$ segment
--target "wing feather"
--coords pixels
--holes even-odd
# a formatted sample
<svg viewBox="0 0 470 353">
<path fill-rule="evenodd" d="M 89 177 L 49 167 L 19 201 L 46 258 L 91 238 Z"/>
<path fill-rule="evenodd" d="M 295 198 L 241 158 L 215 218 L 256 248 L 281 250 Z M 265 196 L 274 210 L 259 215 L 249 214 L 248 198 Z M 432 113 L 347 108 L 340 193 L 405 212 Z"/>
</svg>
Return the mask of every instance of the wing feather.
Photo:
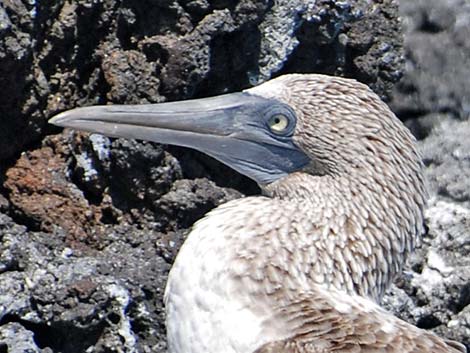
<svg viewBox="0 0 470 353">
<path fill-rule="evenodd" d="M 418 328 L 395 317 L 370 300 L 357 296 L 351 296 L 345 293 L 322 289 L 314 292 L 301 293 L 297 300 L 279 307 L 275 309 L 276 315 L 272 320 L 292 334 L 281 340 L 267 343 L 258 348 L 254 353 L 391 353 L 466 353 L 466 348 L 458 342 L 445 340 L 430 332 Z M 265 322 L 268 327 L 270 322 Z"/>
</svg>

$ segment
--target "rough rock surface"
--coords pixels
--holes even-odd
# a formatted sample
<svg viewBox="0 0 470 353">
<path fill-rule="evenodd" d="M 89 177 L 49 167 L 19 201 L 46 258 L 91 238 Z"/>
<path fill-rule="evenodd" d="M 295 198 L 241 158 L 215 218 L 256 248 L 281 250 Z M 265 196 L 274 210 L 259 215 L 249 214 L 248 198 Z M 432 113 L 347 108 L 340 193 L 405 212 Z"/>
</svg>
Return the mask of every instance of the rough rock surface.
<svg viewBox="0 0 470 353">
<path fill-rule="evenodd" d="M 432 330 L 440 335 L 462 342 L 470 349 L 470 163 L 470 123 L 469 119 L 470 109 L 470 55 L 470 2 L 466 0 L 430 1 L 419 0 L 403 1 L 401 9 L 404 18 L 405 30 L 406 69 L 403 79 L 395 87 L 391 105 L 399 117 L 403 119 L 419 139 L 431 197 L 426 215 L 428 231 L 423 240 L 422 245 L 410 259 L 409 265 L 385 299 L 385 305 L 399 316 L 420 327 Z"/>
<path fill-rule="evenodd" d="M 115 0 L 92 1 L 88 0 L 43 2 L 31 0 L 17 0 L 0 2 L 0 85 L 9 89 L 0 96 L 0 159 L 14 157 L 27 146 L 39 141 L 45 132 L 47 118 L 59 111 L 70 107 L 98 103 L 141 103 L 208 95 L 241 89 L 287 71 L 318 71 L 358 77 L 384 96 L 400 76 L 402 46 L 395 4 L 390 0 L 386 0 L 379 6 L 371 6 L 368 1 L 316 1 L 220 0 L 211 2 L 204 0 L 121 1 Z"/>
<path fill-rule="evenodd" d="M 470 120 L 460 122 L 447 120 L 433 130 L 430 136 L 420 143 L 424 159 L 427 166 L 426 172 L 430 187 L 431 197 L 426 214 L 427 233 L 421 245 L 410 258 L 409 265 L 385 299 L 385 306 L 407 321 L 426 329 L 431 329 L 438 334 L 464 343 L 469 348 L 470 340 L 470 214 L 468 188 L 468 179 L 470 172 L 470 146 L 466 137 L 470 136 Z"/>
<path fill-rule="evenodd" d="M 17 0 L 0 2 L 0 85 L 6 88 L 0 97 L 0 328 L 0 352 L 164 352 L 166 348 L 162 298 L 167 273 L 188 228 L 208 210 L 230 199 L 259 192 L 256 184 L 198 152 L 69 131 L 53 136 L 44 135 L 60 131 L 45 124 L 54 113 L 71 107 L 100 103 L 143 103 L 205 96 L 243 89 L 274 76 L 289 72 L 320 72 L 354 77 L 368 84 L 384 98 L 389 98 L 393 84 L 402 76 L 402 43 L 396 3 L 390 0 L 378 2 L 325 0 L 309 1 L 150 0 L 54 1 Z M 409 321 L 468 344 L 470 322 L 468 259 L 469 219 L 468 179 L 462 176 L 469 173 L 465 122 L 450 121 L 468 119 L 468 59 L 461 51 L 469 47 L 467 0 L 427 1 L 404 1 L 402 9 L 407 27 L 407 72 L 392 96 L 392 106 L 420 138 L 430 135 L 422 144 L 435 200 L 427 214 L 429 233 L 406 272 L 386 299 L 390 308 Z M 426 55 L 429 46 L 433 48 L 433 56 Z M 443 99 L 436 101 L 436 88 Z"/>
<path fill-rule="evenodd" d="M 470 86 L 468 82 L 470 75 L 470 43 L 468 39 L 470 35 L 470 0 L 414 0 L 410 1 L 404 0 L 400 2 L 405 31 L 406 73 L 401 81 L 396 85 L 391 103 L 392 108 L 402 120 L 407 120 L 412 131 L 419 138 L 424 138 L 430 133 L 433 127 L 449 117 L 463 120 L 468 119 L 470 112 Z"/>
</svg>

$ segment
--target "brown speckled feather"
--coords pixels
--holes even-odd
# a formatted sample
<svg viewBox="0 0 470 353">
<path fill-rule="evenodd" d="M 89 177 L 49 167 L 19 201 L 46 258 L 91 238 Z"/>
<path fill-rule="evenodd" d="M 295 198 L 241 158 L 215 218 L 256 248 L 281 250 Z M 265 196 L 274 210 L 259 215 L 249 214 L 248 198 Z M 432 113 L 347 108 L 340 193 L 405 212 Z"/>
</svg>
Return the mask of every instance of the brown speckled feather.
<svg viewBox="0 0 470 353">
<path fill-rule="evenodd" d="M 193 330 L 198 330 L 197 352 L 274 353 L 382 352 L 397 353 L 423 353 L 466 352 L 464 347 L 408 324 L 380 308 L 377 304 L 423 233 L 423 213 L 426 197 L 421 159 L 416 149 L 414 138 L 383 102 L 367 87 L 355 81 L 319 75 L 287 75 L 246 91 L 264 97 L 271 97 L 290 105 L 299 118 L 293 140 L 312 160 L 304 169 L 263 187 L 266 198 L 246 198 L 222 205 L 197 224 L 180 253 L 170 276 L 167 294 L 171 304 L 172 322 L 184 319 L 185 315 L 178 316 L 177 308 L 192 308 L 209 296 L 213 301 L 200 312 L 192 314 Z M 174 352 L 189 352 L 196 348 L 184 335 L 176 333 L 172 346 L 185 342 L 186 348 Z M 206 289 L 187 298 L 179 288 L 181 282 Z M 214 324 L 209 340 L 201 317 L 209 317 Z M 195 277 L 194 268 L 199 266 L 204 269 Z M 179 295 L 190 300 L 180 305 Z"/>
<path fill-rule="evenodd" d="M 292 335 L 285 339 L 268 343 L 257 349 L 253 353 L 327 353 L 331 352 L 348 353 L 466 353 L 465 347 L 457 342 L 442 339 L 432 333 L 421 330 L 393 316 L 373 303 L 362 298 L 347 297 L 337 291 L 333 295 L 324 291 L 317 291 L 296 296 L 298 300 L 292 302 L 285 306 L 276 309 L 277 313 L 273 320 L 284 323 Z M 334 308 L 339 306 L 340 310 Z"/>
</svg>

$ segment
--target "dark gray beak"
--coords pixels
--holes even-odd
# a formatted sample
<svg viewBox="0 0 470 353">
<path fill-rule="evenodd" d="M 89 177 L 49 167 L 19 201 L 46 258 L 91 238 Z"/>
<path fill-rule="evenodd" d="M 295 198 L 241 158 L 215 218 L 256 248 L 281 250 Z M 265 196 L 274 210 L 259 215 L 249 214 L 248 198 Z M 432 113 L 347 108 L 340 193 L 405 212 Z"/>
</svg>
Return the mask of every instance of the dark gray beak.
<svg viewBox="0 0 470 353">
<path fill-rule="evenodd" d="M 132 138 L 188 147 L 201 151 L 215 158 L 239 172 L 253 179 L 261 185 L 269 184 L 305 166 L 310 159 L 294 144 L 292 138 L 297 120 L 292 108 L 274 99 L 268 99 L 247 93 L 234 93 L 211 98 L 147 105 L 119 105 L 97 106 L 79 108 L 61 113 L 51 119 L 50 123 L 61 126 L 98 133 L 114 137 Z"/>
</svg>

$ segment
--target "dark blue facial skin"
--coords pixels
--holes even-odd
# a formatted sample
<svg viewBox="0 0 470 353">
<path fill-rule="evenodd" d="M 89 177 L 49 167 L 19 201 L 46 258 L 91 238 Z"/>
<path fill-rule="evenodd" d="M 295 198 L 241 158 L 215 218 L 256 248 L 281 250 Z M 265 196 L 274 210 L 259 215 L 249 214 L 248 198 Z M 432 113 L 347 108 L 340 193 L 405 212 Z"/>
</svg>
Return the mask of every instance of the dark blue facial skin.
<svg viewBox="0 0 470 353">
<path fill-rule="evenodd" d="M 215 97 L 177 102 L 146 105 L 120 105 L 98 106 L 79 108 L 62 113 L 51 119 L 50 123 L 61 126 L 98 133 L 114 137 L 132 138 L 193 148 L 209 155 L 263 185 L 271 183 L 293 172 L 302 169 L 310 160 L 293 142 L 292 138 L 297 120 L 295 113 L 289 106 L 273 99 L 268 99 L 246 93 L 234 93 Z M 281 117 L 287 121 L 286 127 L 280 130 L 273 130 L 269 124 L 273 117 Z"/>
</svg>

